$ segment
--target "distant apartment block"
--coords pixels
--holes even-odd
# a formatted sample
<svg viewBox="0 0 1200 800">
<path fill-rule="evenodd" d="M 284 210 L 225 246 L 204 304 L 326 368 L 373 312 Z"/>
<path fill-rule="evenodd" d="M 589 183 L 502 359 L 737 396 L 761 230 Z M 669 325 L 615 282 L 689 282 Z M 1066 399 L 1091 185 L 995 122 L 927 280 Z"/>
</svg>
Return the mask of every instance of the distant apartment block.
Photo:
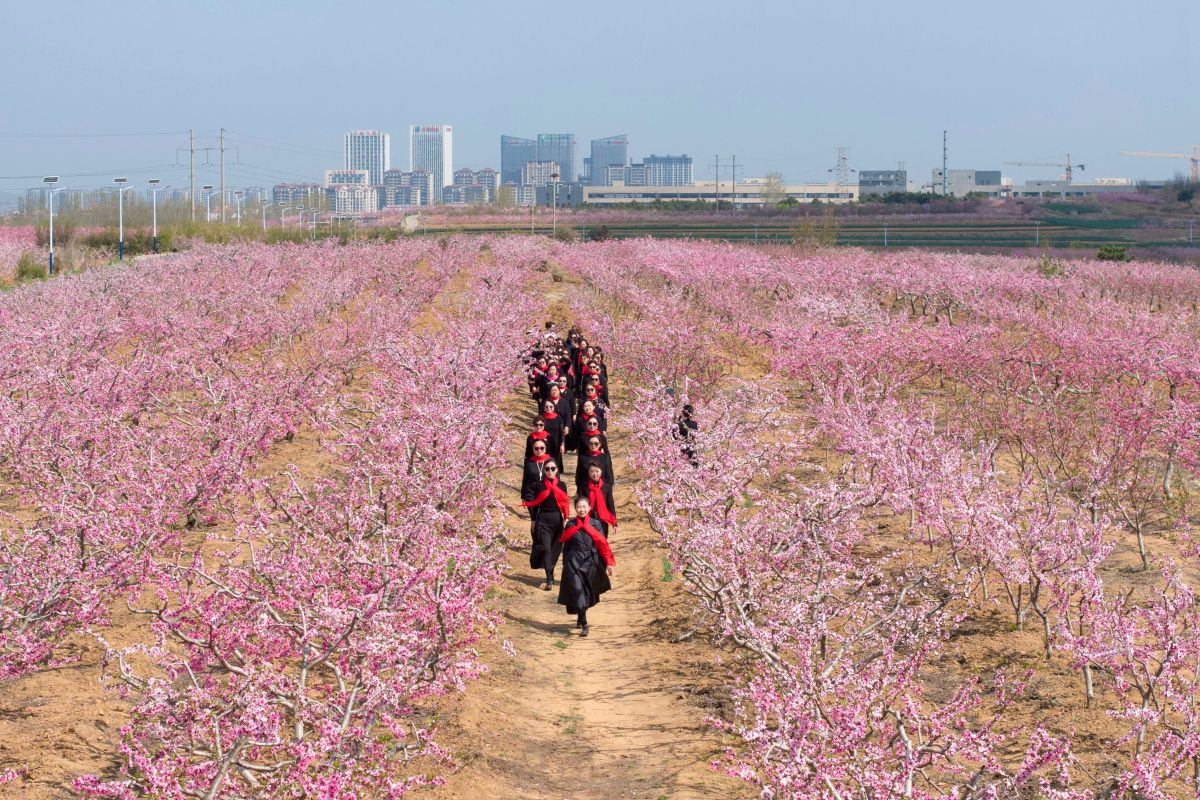
<svg viewBox="0 0 1200 800">
<path fill-rule="evenodd" d="M 369 170 L 363 169 L 342 169 L 338 170 L 325 170 L 324 186 L 328 188 L 340 185 L 371 185 Z"/>
<path fill-rule="evenodd" d="M 488 204 L 494 202 L 499 184 L 499 174 L 496 170 L 488 168 L 478 171 L 465 168 L 455 171 L 453 185 L 442 189 L 443 202 L 450 204 Z"/>
<path fill-rule="evenodd" d="M 453 175 L 453 128 L 449 125 L 414 125 L 409 127 L 409 165 L 412 172 L 422 171 L 431 174 L 439 198 L 441 188 L 452 185 Z"/>
<path fill-rule="evenodd" d="M 627 133 L 603 138 L 591 140 L 591 158 L 585 159 L 587 166 L 587 182 L 591 185 L 606 185 L 609 168 L 613 166 L 623 167 L 629 163 L 629 141 Z"/>
<path fill-rule="evenodd" d="M 354 215 L 374 212 L 378 211 L 378 192 L 376 187 L 363 184 L 337 184 L 325 190 L 329 208 L 336 214 Z"/>
<path fill-rule="evenodd" d="M 861 170 L 858 174 L 858 182 L 860 198 L 872 195 L 882 195 L 907 192 L 907 170 Z"/>
<path fill-rule="evenodd" d="M 537 141 L 508 135 L 501 135 L 501 159 L 500 178 L 502 184 L 521 184 L 521 171 L 526 163 L 537 160 Z"/>
<path fill-rule="evenodd" d="M 384 207 L 399 206 L 405 207 L 430 205 L 434 202 L 433 185 L 433 175 L 424 171 L 415 171 L 389 170 L 384 175 L 382 190 Z"/>
<path fill-rule="evenodd" d="M 666 187 L 677 186 L 687 186 L 693 184 L 693 160 L 688 156 L 663 156 L 649 155 L 642 162 L 630 164 L 624 167 L 613 165 L 607 168 L 605 179 L 607 183 L 594 185 L 613 185 L 619 181 L 626 186 Z"/>
<path fill-rule="evenodd" d="M 563 175 L 557 162 L 553 161 L 538 160 L 528 162 L 522 167 L 520 183 L 523 185 L 537 187 L 546 186 L 556 181 L 561 182 L 568 182 L 563 179 Z"/>
<path fill-rule="evenodd" d="M 314 207 L 314 203 L 322 202 L 323 194 L 323 187 L 316 183 L 291 183 L 275 185 L 272 189 L 272 202 L 277 205 L 304 206 L 308 208 Z"/>
<path fill-rule="evenodd" d="M 348 170 L 366 170 L 369 176 L 368 185 L 379 185 L 382 181 L 383 173 L 390 168 L 390 138 L 388 134 L 377 131 L 363 131 L 347 132 L 344 137 L 344 168 Z"/>
</svg>

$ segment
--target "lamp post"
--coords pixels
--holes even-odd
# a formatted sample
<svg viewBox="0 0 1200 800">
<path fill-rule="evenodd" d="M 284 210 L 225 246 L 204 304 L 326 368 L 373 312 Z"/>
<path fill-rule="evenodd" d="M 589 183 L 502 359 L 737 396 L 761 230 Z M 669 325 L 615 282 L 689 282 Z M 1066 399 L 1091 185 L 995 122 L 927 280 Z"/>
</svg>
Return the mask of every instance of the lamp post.
<svg viewBox="0 0 1200 800">
<path fill-rule="evenodd" d="M 207 224 L 210 224 L 212 220 L 211 213 L 211 199 L 213 192 L 213 184 L 205 184 L 201 186 L 203 194 L 205 192 L 205 201 L 206 215 L 205 220 Z"/>
<path fill-rule="evenodd" d="M 558 172 L 551 173 L 552 189 L 552 237 L 556 235 L 556 212 L 557 186 L 559 174 Z"/>
<path fill-rule="evenodd" d="M 298 226 L 302 231 L 303 227 L 303 223 L 304 211 L 306 210 L 305 206 L 300 205 L 294 208 L 298 213 Z"/>
<path fill-rule="evenodd" d="M 112 182 L 117 185 L 119 208 L 119 260 L 123 261 L 124 244 L 123 225 L 123 197 L 124 193 L 135 187 L 130 185 L 126 185 L 129 180 L 125 177 L 115 177 Z"/>
<path fill-rule="evenodd" d="M 291 208 L 290 204 L 285 204 L 280 206 L 280 226 L 281 228 L 285 226 L 285 212 Z"/>
<path fill-rule="evenodd" d="M 43 178 L 43 182 L 47 187 L 47 194 L 49 213 L 49 251 L 48 276 L 52 276 L 54 267 L 54 204 L 53 199 L 55 193 L 65 190 L 66 187 L 54 188 L 60 178 L 57 176 L 48 176 Z"/>
<path fill-rule="evenodd" d="M 170 188 L 158 186 L 162 182 L 157 178 L 152 178 L 147 181 L 151 188 L 152 200 L 152 253 L 158 254 L 157 229 L 157 192 L 161 189 Z"/>
<path fill-rule="evenodd" d="M 239 190 L 234 193 L 236 205 L 236 223 L 240 228 L 241 224 L 241 206 L 245 191 Z"/>
<path fill-rule="evenodd" d="M 262 229 L 265 234 L 267 229 L 266 214 L 266 210 L 269 204 L 265 202 L 260 202 L 260 206 L 262 222 Z"/>
</svg>

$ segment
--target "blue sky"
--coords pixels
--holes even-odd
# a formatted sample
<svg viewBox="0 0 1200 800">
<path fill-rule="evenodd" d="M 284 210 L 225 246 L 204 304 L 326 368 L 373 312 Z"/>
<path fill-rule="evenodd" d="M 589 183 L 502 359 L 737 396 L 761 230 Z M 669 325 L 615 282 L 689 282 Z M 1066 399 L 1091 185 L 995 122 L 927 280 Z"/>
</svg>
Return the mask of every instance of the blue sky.
<svg viewBox="0 0 1200 800">
<path fill-rule="evenodd" d="M 1200 1 L 1043 0 L 1039 2 L 812 2 L 629 0 L 594 2 L 311 2 L 307 0 L 140 0 L 5 2 L 1 51 L 0 204 L 33 182 L 16 176 L 62 173 L 73 187 L 106 184 L 109 172 L 187 179 L 175 152 L 193 126 L 208 146 L 219 127 L 227 127 L 241 164 L 229 167 L 233 186 L 319 178 L 322 168 L 340 166 L 341 133 L 358 127 L 390 131 L 394 166 L 407 167 L 406 125 L 444 123 L 455 125 L 455 166 L 498 167 L 500 133 L 574 132 L 585 152 L 588 139 L 628 132 L 633 156 L 686 152 L 696 159 L 696 178 L 711 177 L 712 157 L 736 155 L 745 176 L 779 170 L 789 182 L 826 179 L 839 145 L 847 147 L 851 168 L 890 168 L 901 160 L 923 182 L 941 159 L 941 131 L 949 128 L 951 167 L 1003 169 L 1017 177 L 1053 177 L 1055 170 L 1002 167 L 1003 161 L 1072 159 L 1089 167 L 1083 177 L 1165 177 L 1188 168 L 1186 161 L 1152 161 L 1119 156 L 1126 149 L 1184 152 L 1200 141 L 1199 60 Z"/>
</svg>

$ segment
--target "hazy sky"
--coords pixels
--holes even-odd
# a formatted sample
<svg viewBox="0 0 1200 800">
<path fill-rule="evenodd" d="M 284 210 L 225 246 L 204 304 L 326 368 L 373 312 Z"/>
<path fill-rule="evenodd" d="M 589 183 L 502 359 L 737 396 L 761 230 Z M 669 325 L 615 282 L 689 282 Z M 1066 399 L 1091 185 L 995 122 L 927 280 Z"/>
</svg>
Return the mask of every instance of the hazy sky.
<svg viewBox="0 0 1200 800">
<path fill-rule="evenodd" d="M 1200 139 L 1199 0 L 1009 0 L 1005 2 L 896 0 L 688 2 L 669 0 L 566 2 L 226 0 L 3 0 L 0 46 L 0 204 L 36 181 L 18 176 L 60 174 L 70 187 L 107 184 L 112 173 L 186 182 L 186 130 L 193 127 L 209 146 L 222 125 L 230 131 L 229 182 L 236 186 L 321 178 L 323 168 L 341 166 L 341 134 L 357 127 L 391 132 L 393 166 L 407 168 L 407 125 L 445 123 L 455 127 L 454 167 L 499 167 L 499 134 L 575 133 L 583 157 L 592 138 L 628 132 L 633 156 L 688 153 L 696 159 L 696 178 L 711 178 L 713 156 L 737 156 L 740 177 L 780 171 L 789 182 L 825 180 L 842 144 L 854 169 L 887 169 L 904 160 L 912 177 L 924 182 L 941 159 L 941 130 L 949 128 L 951 168 L 1003 169 L 1017 178 L 1056 176 L 1056 169 L 1003 167 L 1005 160 L 1062 161 L 1067 153 L 1088 165 L 1083 177 L 1166 177 L 1189 168 L 1187 162 L 1121 157 L 1124 149 L 1188 152 Z"/>
</svg>

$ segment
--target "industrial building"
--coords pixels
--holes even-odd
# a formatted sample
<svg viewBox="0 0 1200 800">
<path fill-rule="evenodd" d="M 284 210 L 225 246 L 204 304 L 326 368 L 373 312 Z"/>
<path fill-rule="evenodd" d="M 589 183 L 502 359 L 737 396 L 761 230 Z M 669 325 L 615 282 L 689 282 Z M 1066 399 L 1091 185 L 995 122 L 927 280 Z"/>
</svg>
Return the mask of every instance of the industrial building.
<svg viewBox="0 0 1200 800">
<path fill-rule="evenodd" d="M 585 205 L 607 205 L 631 203 L 650 203 L 658 201 L 699 201 L 733 203 L 738 206 L 760 206 L 781 199 L 774 195 L 776 189 L 763 181 L 729 182 L 702 181 L 686 186 L 628 186 L 621 184 L 600 187 L 584 186 L 579 200 Z M 859 196 L 858 187 L 854 185 L 806 184 L 783 186 L 783 198 L 805 204 L 815 202 L 844 204 L 856 201 Z"/>
<path fill-rule="evenodd" d="M 858 185 L 860 197 L 864 198 L 870 195 L 882 195 L 907 192 L 907 171 L 902 169 L 896 170 L 862 170 L 858 172 Z"/>
<path fill-rule="evenodd" d="M 995 196 L 999 197 L 1002 192 L 1002 179 L 1001 172 L 997 170 L 983 170 L 951 169 L 947 171 L 943 182 L 943 171 L 940 167 L 932 170 L 930 189 L 933 194 L 945 195 L 960 198 L 971 194 Z"/>
</svg>

